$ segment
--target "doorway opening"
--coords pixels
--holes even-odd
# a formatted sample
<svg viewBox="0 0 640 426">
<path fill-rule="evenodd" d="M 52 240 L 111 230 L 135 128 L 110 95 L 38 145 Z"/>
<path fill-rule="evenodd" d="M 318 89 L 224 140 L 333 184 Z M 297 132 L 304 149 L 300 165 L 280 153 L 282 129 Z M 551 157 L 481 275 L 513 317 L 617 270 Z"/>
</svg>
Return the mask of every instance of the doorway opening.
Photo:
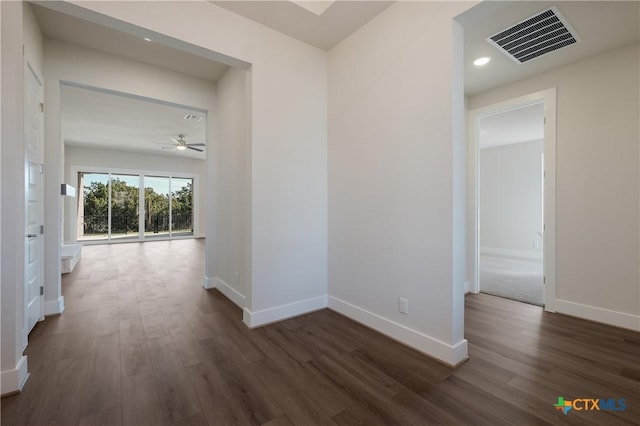
<svg viewBox="0 0 640 426">
<path fill-rule="evenodd" d="M 472 293 L 483 292 L 545 307 L 546 311 L 554 311 L 555 295 L 555 89 L 550 89 L 470 111 L 469 115 L 470 167 L 471 188 L 470 207 L 471 288 Z"/>
<path fill-rule="evenodd" d="M 513 109 L 480 117 L 478 123 L 479 226 L 480 233 L 479 282 L 480 292 L 541 306 L 544 304 L 543 285 L 543 168 L 544 102 L 537 102 Z"/>
<path fill-rule="evenodd" d="M 207 111 L 202 108 L 76 83 L 63 82 L 60 87 L 64 144 L 65 182 L 78 188 L 77 197 L 64 200 L 64 242 L 103 243 L 146 241 L 152 239 L 186 238 L 201 237 L 206 233 L 205 221 L 207 162 Z"/>
</svg>

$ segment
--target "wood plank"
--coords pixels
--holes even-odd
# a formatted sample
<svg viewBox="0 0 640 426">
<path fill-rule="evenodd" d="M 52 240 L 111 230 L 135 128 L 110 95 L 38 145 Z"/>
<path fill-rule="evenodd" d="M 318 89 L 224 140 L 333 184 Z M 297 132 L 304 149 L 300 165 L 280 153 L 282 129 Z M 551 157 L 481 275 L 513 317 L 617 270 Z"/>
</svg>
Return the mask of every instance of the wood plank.
<svg viewBox="0 0 640 426">
<path fill-rule="evenodd" d="M 303 425 L 336 426 L 331 419 L 314 400 L 308 397 L 305 393 L 301 393 L 293 384 L 284 378 L 284 373 L 272 362 L 268 358 L 249 365 L 249 369 L 257 379 L 277 400 L 278 404 L 283 408 L 286 415 L 294 424 Z"/>
<path fill-rule="evenodd" d="M 80 421 L 79 426 L 122 426 L 122 410 L 120 406 L 117 406 L 110 409 L 104 410 L 92 415 L 84 416 Z"/>
<path fill-rule="evenodd" d="M 165 425 L 163 405 L 160 399 L 154 376 L 152 370 L 147 370 L 134 375 L 123 376 L 122 381 L 122 420 L 123 426 L 150 426 Z"/>
<path fill-rule="evenodd" d="M 94 350 L 91 356 L 89 370 L 87 374 L 87 381 L 88 385 L 82 396 L 82 413 L 83 417 L 90 415 L 99 413 L 117 407 L 121 404 L 121 385 L 119 339 L 118 333 L 98 336 L 94 338 Z"/>
<path fill-rule="evenodd" d="M 171 426 L 209 426 L 209 423 L 201 412 L 199 414 L 180 420 L 171 424 Z"/>
<path fill-rule="evenodd" d="M 228 362 L 224 367 L 218 371 L 222 380 L 225 384 L 230 399 L 234 399 L 240 403 L 244 414 L 252 424 L 261 424 L 269 421 L 285 413 L 278 401 L 278 396 L 271 393 L 269 388 L 258 382 L 255 378 L 253 372 L 247 369 L 246 365 L 240 366 Z"/>
<path fill-rule="evenodd" d="M 68 310 L 35 326 L 26 349 L 31 376 L 21 394 L 2 398 L 1 422 L 10 426 L 81 425 L 194 425 L 376 425 L 471 424 L 475 425 L 552 424 L 636 425 L 640 410 L 640 333 L 546 312 L 541 308 L 487 295 L 467 295 L 465 299 L 465 335 L 469 341 L 470 360 L 454 370 L 337 313 L 325 309 L 250 331 L 242 322 L 242 311 L 217 291 L 205 291 L 201 286 L 204 244 L 201 239 L 84 247 L 82 261 L 71 274 L 63 276 L 63 292 Z M 571 412 L 565 416 L 552 407 L 558 397 L 626 398 L 627 410 L 613 412 Z"/>
<path fill-rule="evenodd" d="M 197 397 L 205 417 L 211 425 L 221 424 L 222 425 L 242 425 L 261 424 L 251 415 L 247 416 L 243 405 L 240 400 L 231 397 L 232 391 L 223 379 L 218 368 L 212 363 L 206 362 L 193 365 L 186 368 L 188 377 Z"/>
<path fill-rule="evenodd" d="M 295 425 L 289 418 L 286 414 L 284 414 L 268 422 L 263 424 L 263 426 L 295 426 Z"/>
<path fill-rule="evenodd" d="M 194 390 L 187 379 L 186 372 L 178 357 L 174 344 L 170 337 L 166 335 L 152 339 L 148 339 L 147 343 L 151 357 L 156 386 L 162 404 L 166 424 L 171 424 L 195 416 L 201 412 Z"/>
<path fill-rule="evenodd" d="M 152 370 L 152 366 L 151 359 L 148 348 L 145 341 L 143 340 L 125 346 L 121 346 L 120 354 L 121 356 L 121 372 L 122 376 L 134 376 L 144 372 L 148 372 Z"/>
</svg>

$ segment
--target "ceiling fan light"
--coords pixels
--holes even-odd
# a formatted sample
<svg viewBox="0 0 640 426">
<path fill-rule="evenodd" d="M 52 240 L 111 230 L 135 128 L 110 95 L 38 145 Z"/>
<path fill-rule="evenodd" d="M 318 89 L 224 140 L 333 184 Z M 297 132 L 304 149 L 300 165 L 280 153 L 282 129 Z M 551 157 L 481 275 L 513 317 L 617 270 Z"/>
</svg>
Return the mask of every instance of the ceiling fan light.
<svg viewBox="0 0 640 426">
<path fill-rule="evenodd" d="M 177 151 L 178 150 L 182 150 L 180 151 L 186 150 L 186 146 L 182 145 L 180 145 L 176 146 Z"/>
</svg>

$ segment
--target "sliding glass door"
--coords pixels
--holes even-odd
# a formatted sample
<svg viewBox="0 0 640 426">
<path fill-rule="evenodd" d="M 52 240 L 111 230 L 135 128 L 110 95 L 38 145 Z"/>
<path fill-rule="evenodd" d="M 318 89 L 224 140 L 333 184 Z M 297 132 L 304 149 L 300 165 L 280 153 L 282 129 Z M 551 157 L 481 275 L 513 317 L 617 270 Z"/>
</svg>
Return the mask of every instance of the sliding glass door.
<svg viewBox="0 0 640 426">
<path fill-rule="evenodd" d="M 145 219 L 144 238 L 166 237 L 169 236 L 170 226 L 170 177 L 148 176 L 144 176 Z"/>
<path fill-rule="evenodd" d="M 109 238 L 110 221 L 109 210 L 110 188 L 109 179 L 110 177 L 108 173 L 79 173 L 79 187 L 82 191 L 78 191 L 79 197 L 78 220 L 79 224 L 78 229 L 78 238 L 83 239 L 100 240 Z"/>
<path fill-rule="evenodd" d="M 78 172 L 79 187 L 83 189 L 78 198 L 78 224 L 77 228 L 78 240 L 112 240 L 184 237 L 194 235 L 193 178 L 148 175 L 138 174 Z"/>
<path fill-rule="evenodd" d="M 121 175 L 111 174 L 111 199 L 110 204 L 111 208 L 110 212 L 111 222 L 111 239 L 137 239 L 139 235 L 139 176 L 135 175 Z"/>
<path fill-rule="evenodd" d="M 193 235 L 193 209 L 192 205 L 193 195 L 193 179 L 181 178 L 171 178 L 171 229 L 172 235 Z"/>
</svg>

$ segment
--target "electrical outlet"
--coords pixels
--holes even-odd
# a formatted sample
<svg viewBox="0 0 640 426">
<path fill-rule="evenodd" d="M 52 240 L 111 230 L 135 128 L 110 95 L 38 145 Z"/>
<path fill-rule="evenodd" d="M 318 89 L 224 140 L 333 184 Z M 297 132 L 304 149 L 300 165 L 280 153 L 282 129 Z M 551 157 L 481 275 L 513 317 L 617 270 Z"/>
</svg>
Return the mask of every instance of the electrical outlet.
<svg viewBox="0 0 640 426">
<path fill-rule="evenodd" d="M 399 298 L 399 309 L 400 313 L 407 314 L 408 316 L 408 300 L 404 298 Z"/>
</svg>

